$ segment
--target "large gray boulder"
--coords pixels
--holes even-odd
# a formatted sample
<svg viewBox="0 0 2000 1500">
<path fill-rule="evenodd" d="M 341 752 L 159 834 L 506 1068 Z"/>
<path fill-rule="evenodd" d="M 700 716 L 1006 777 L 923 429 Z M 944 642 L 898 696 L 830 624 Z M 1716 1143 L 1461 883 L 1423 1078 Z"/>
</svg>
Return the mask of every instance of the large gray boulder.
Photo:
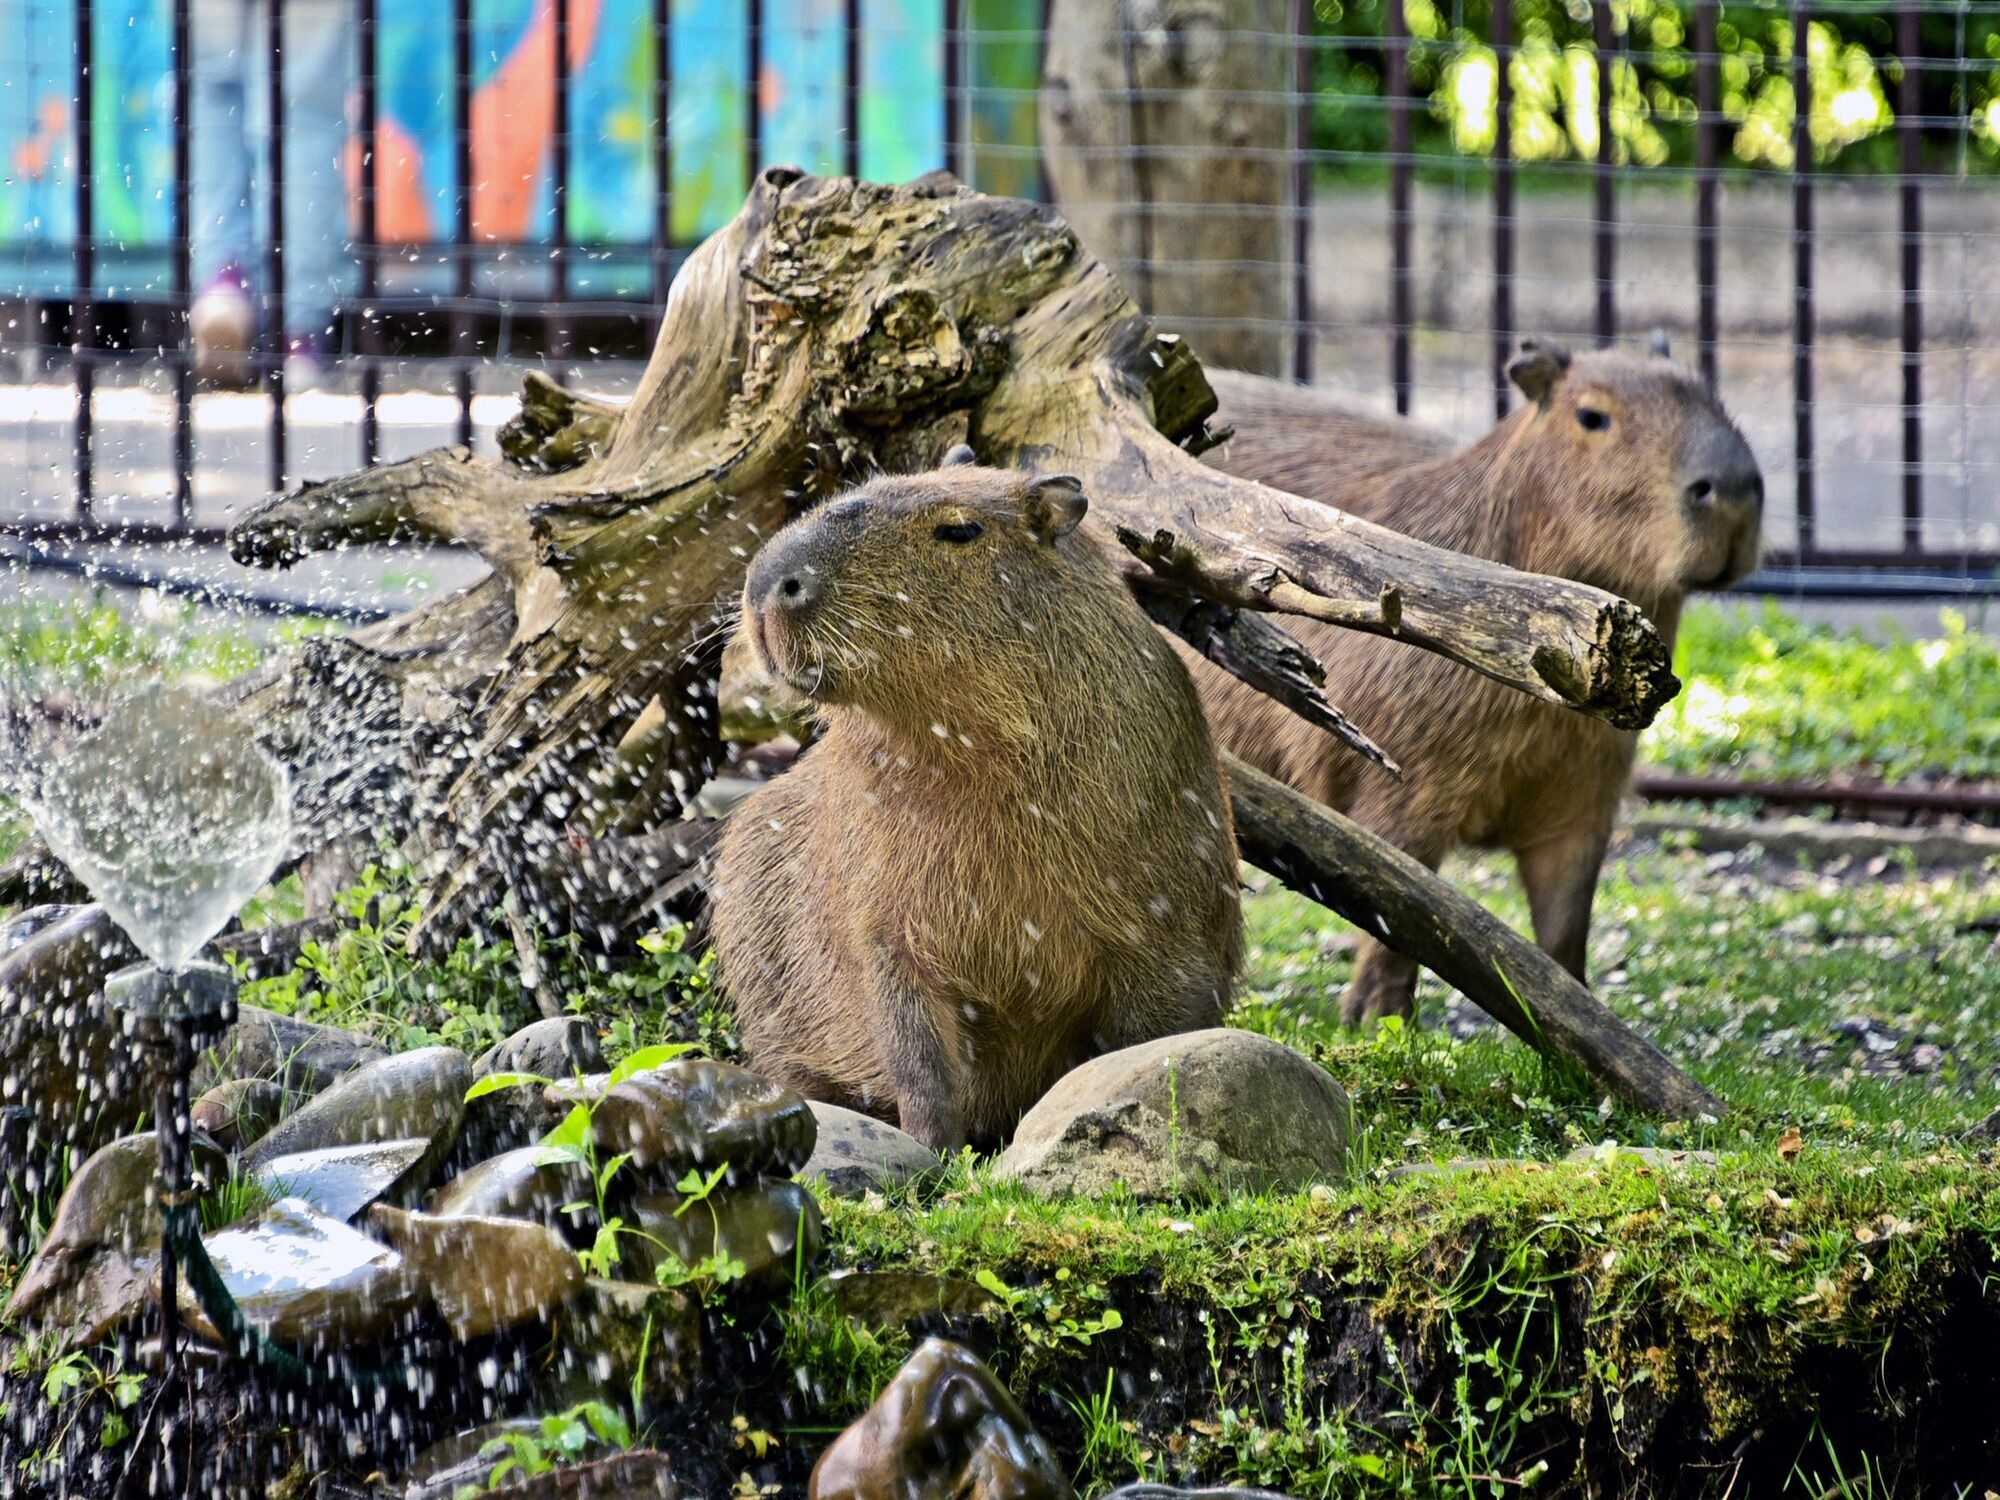
<svg viewBox="0 0 2000 1500">
<path fill-rule="evenodd" d="M 813 1154 L 798 1173 L 828 1195 L 859 1198 L 870 1191 L 886 1191 L 941 1168 L 940 1156 L 900 1129 L 848 1108 L 813 1100 L 809 1106 L 818 1128 Z"/>
<path fill-rule="evenodd" d="M 1295 1189 L 1345 1176 L 1352 1130 L 1351 1106 L 1343 1089 L 1318 1065 L 1274 1040 L 1249 1032 L 1218 1027 L 1164 1038 L 1097 1057 L 1062 1077 L 1024 1117 L 995 1174 L 1045 1194 L 1096 1194 L 1121 1186 L 1142 1197 Z"/>
</svg>

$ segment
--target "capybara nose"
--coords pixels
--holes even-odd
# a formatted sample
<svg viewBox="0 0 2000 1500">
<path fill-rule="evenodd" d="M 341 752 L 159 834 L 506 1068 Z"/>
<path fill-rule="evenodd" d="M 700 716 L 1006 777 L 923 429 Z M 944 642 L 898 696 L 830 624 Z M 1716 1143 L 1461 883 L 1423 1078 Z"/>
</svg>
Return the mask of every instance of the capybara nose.
<svg viewBox="0 0 2000 1500">
<path fill-rule="evenodd" d="M 1700 444 L 1691 467 L 1695 476 L 1684 485 L 1683 496 L 1691 509 L 1700 510 L 1714 508 L 1761 513 L 1765 486 L 1755 458 L 1739 434 L 1728 428 L 1711 429 Z"/>
<path fill-rule="evenodd" d="M 818 602 L 821 594 L 821 585 L 817 573 L 809 569 L 801 568 L 786 573 L 778 579 L 772 590 L 771 602 L 782 611 L 793 614 L 805 611 Z"/>
</svg>

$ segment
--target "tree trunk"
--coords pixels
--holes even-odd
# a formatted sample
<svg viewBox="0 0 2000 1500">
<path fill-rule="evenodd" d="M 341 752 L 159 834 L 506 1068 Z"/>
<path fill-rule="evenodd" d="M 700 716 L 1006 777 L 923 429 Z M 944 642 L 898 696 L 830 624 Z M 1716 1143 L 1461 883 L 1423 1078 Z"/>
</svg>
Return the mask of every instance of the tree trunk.
<svg viewBox="0 0 2000 1500">
<path fill-rule="evenodd" d="M 1109 263 L 1140 307 L 1169 329 L 1183 332 L 1206 362 L 1281 377 L 1292 372 L 1285 326 L 1293 310 L 1287 228 L 1291 196 L 1289 162 L 1295 142 L 1294 51 L 1288 0 L 1238 0 L 1220 9 L 1206 0 L 1053 0 L 1049 13 L 1040 114 L 1043 157 L 1055 202 L 1087 250 Z"/>
</svg>

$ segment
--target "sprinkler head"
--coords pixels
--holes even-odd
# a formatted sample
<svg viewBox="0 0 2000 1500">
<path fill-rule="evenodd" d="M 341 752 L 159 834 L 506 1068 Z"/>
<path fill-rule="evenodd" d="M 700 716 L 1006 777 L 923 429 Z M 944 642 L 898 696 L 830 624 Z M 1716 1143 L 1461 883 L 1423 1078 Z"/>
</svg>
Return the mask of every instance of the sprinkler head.
<svg viewBox="0 0 2000 1500">
<path fill-rule="evenodd" d="M 147 961 L 122 968 L 105 980 L 105 1000 L 132 1020 L 135 1031 L 146 1032 L 179 1030 L 193 1038 L 219 1034 L 236 1020 L 237 981 L 226 965 L 199 961 L 171 971 Z"/>
</svg>

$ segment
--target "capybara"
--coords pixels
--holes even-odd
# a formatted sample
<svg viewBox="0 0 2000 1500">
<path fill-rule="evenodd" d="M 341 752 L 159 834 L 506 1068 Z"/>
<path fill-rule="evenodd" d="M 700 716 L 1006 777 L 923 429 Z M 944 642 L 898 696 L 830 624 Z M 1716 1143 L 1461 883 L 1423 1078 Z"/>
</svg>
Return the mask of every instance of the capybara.
<svg viewBox="0 0 2000 1500">
<path fill-rule="evenodd" d="M 1508 370 L 1527 402 L 1462 451 L 1433 429 L 1346 413 L 1322 394 L 1254 376 L 1216 372 L 1213 382 L 1236 436 L 1209 457 L 1219 469 L 1341 508 L 1442 547 L 1600 587 L 1638 604 L 1671 643 L 1689 589 L 1725 585 L 1751 572 L 1759 555 L 1763 484 L 1755 458 L 1730 418 L 1696 374 L 1665 355 L 1608 349 L 1572 356 L 1558 347 L 1528 343 Z M 1635 754 L 1636 734 L 1528 696 L 1420 648 L 1298 619 L 1283 621 L 1326 666 L 1326 695 L 1402 764 L 1400 783 L 1272 700 L 1189 655 L 1217 744 L 1348 815 L 1434 868 L 1458 845 L 1506 848 L 1515 854 L 1539 944 L 1582 980 L 1595 882 Z M 1349 1021 L 1411 1012 L 1417 965 L 1365 935 L 1342 1011 Z"/>
<path fill-rule="evenodd" d="M 879 478 L 787 525 L 758 552 L 745 581 L 742 626 L 770 674 L 812 699 L 823 733 L 790 770 L 737 806 L 719 849 L 712 923 L 721 972 L 752 1067 L 804 1094 L 890 1119 L 934 1149 L 1000 1141 L 1057 1077 L 1099 1052 L 1218 1023 L 1241 955 L 1241 926 L 1233 829 L 1216 759 L 1190 677 L 1093 544 L 1076 530 L 1087 504 L 1075 478 L 1026 476 L 959 463 L 921 476 Z"/>
</svg>

